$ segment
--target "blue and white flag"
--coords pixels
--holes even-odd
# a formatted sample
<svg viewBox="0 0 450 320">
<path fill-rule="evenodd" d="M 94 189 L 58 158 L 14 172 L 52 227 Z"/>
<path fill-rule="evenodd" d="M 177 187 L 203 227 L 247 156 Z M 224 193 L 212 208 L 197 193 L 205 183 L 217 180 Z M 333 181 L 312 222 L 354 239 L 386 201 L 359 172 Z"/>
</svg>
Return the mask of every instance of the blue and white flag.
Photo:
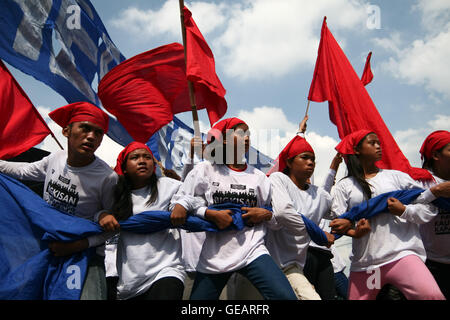
<svg viewBox="0 0 450 320">
<path fill-rule="evenodd" d="M 48 248 L 48 242 L 53 241 L 73 241 L 104 232 L 98 224 L 88 220 L 61 212 L 47 203 L 35 193 L 18 181 L 0 173 L 0 205 L 2 209 L 0 231 L 0 300 L 76 300 L 80 298 L 88 267 L 89 258 L 95 248 L 88 249 L 65 257 L 55 257 Z M 151 233 L 174 227 L 170 219 L 171 212 L 165 211 L 146 211 L 119 222 L 121 230 L 137 233 Z M 208 231 L 213 232 L 221 232 L 215 224 L 195 216 L 189 214 L 184 225 L 179 227 L 192 232 Z M 228 203 L 214 207 L 214 209 L 229 209 L 233 211 L 233 223 L 228 229 L 241 230 L 245 226 L 242 217 L 242 205 Z"/>
<path fill-rule="evenodd" d="M 100 18 L 90 1 L 86 0 L 1 0 L 0 5 L 0 58 L 16 68 L 45 83 L 65 98 L 68 102 L 87 101 L 101 107 L 101 103 L 97 95 L 96 89 L 103 76 L 115 66 L 126 59 L 114 44 Z M 174 170 L 180 175 L 190 149 L 190 142 L 194 131 L 175 116 L 174 120 L 157 132 L 147 143 L 158 160 L 162 162 L 165 168 Z M 110 122 L 108 136 L 124 147 L 133 140 L 125 129 L 114 117 L 110 117 Z M 265 172 L 271 167 L 272 160 L 252 147 L 247 158 L 250 164 Z"/>
<path fill-rule="evenodd" d="M 14 67 L 46 84 L 60 94 L 70 103 L 81 101 L 88 101 L 100 107 L 100 102 L 95 89 L 103 76 L 115 66 L 125 59 L 109 36 L 100 18 L 89 0 L 1 0 L 0 5 L 0 58 Z M 119 122 L 114 118 L 110 117 L 110 127 L 108 135 L 119 144 L 125 145 L 133 140 Z"/>
<path fill-rule="evenodd" d="M 157 159 L 160 160 L 165 168 L 174 170 L 180 177 L 185 163 L 189 157 L 190 147 L 190 142 L 194 135 L 194 130 L 188 126 L 175 116 L 174 120 L 159 130 L 150 140 L 148 144 Z M 246 157 L 249 164 L 266 173 L 273 165 L 273 160 L 253 147 L 251 147 Z M 206 135 L 202 134 L 203 141 L 206 141 Z"/>
</svg>

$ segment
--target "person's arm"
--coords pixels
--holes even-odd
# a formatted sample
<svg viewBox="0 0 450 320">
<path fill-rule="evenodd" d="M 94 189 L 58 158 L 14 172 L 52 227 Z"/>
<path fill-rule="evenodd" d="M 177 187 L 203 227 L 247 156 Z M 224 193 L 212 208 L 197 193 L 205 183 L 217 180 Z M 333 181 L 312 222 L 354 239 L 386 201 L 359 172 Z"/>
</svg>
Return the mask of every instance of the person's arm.
<svg viewBox="0 0 450 320">
<path fill-rule="evenodd" d="M 450 181 L 445 181 L 447 182 L 443 182 L 434 186 L 429 189 L 432 194 L 437 198 L 441 197 L 450 198 Z"/>
<path fill-rule="evenodd" d="M 89 243 L 87 239 L 87 238 L 83 239 L 82 239 L 70 242 L 50 242 L 49 244 L 49 248 L 52 253 L 57 257 L 62 257 L 71 255 L 75 253 L 80 252 L 88 248 L 89 247 Z"/>
<path fill-rule="evenodd" d="M 272 205 L 273 215 L 276 221 L 279 225 L 283 227 L 292 234 L 297 236 L 301 235 L 305 235 L 307 232 L 305 224 L 301 214 L 298 213 L 290 197 L 285 184 L 284 183 L 280 174 L 272 174 L 269 178 L 270 182 L 272 186 Z"/>
<path fill-rule="evenodd" d="M 355 229 L 349 229 L 346 233 L 346 235 L 355 238 L 360 238 L 364 236 L 370 232 L 371 230 L 370 224 L 368 220 L 366 219 L 362 219 L 358 221 L 358 222 Z"/>
<path fill-rule="evenodd" d="M 337 153 L 331 162 L 329 171 L 325 179 L 323 189 L 330 193 L 332 188 L 335 183 L 335 179 L 339 166 L 342 161 L 342 156 L 338 153 Z"/>
<path fill-rule="evenodd" d="M 305 116 L 302 120 L 299 125 L 299 128 L 297 134 L 305 134 L 307 127 L 308 115 L 305 115 Z"/>
<path fill-rule="evenodd" d="M 115 200 L 114 197 L 114 190 L 116 185 L 118 181 L 118 175 L 114 172 L 109 172 L 108 177 L 104 179 L 102 184 L 100 193 L 101 199 L 101 209 L 94 216 L 94 222 L 98 222 L 103 229 L 108 232 L 114 232 L 119 231 L 120 227 L 118 222 L 112 213 L 112 208 Z"/>
<path fill-rule="evenodd" d="M 186 176 L 186 178 L 179 188 L 177 193 L 173 196 L 169 207 L 169 211 L 173 211 L 176 205 L 182 206 L 185 210 L 202 218 L 205 218 L 205 212 L 207 208 L 207 203 L 204 195 L 208 187 L 208 183 L 206 175 L 202 166 L 198 165 Z M 177 208 L 178 213 L 182 213 L 181 208 Z"/>
<path fill-rule="evenodd" d="M 404 205 L 397 199 L 392 197 L 387 200 L 388 208 L 389 212 L 412 223 L 423 224 L 432 220 L 438 214 L 438 209 L 431 204 L 430 202 L 434 200 L 436 195 L 444 197 L 450 188 L 450 184 L 442 184 L 439 186 L 433 186 L 421 194 L 412 204 Z M 418 182 L 414 180 L 407 174 L 400 172 L 395 176 L 399 189 L 413 189 L 417 188 L 422 189 L 423 186 Z"/>
<path fill-rule="evenodd" d="M 338 183 L 334 189 L 332 196 L 331 215 L 334 219 L 330 223 L 329 225 L 334 233 L 352 236 L 352 235 L 353 224 L 350 220 L 346 219 L 339 218 L 339 216 L 343 214 L 348 210 L 349 196 L 348 191 L 344 183 Z"/>
<path fill-rule="evenodd" d="M 398 199 L 392 197 L 387 200 L 389 212 L 394 215 L 413 223 L 420 224 L 428 223 L 430 221 L 438 214 L 437 208 L 431 205 L 423 204 L 419 203 L 406 205 L 402 204 Z"/>
<path fill-rule="evenodd" d="M 13 178 L 20 180 L 41 181 L 45 180 L 48 163 L 50 155 L 38 161 L 30 163 L 24 162 L 12 162 L 8 161 L 0 160 L 0 172 L 5 174 Z"/>
</svg>

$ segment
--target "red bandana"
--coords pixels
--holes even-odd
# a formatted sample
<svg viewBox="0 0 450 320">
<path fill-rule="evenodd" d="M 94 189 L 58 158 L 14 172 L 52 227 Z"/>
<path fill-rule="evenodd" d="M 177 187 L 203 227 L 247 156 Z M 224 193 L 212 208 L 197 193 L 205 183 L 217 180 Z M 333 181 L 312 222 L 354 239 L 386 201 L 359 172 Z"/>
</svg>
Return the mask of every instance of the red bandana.
<svg viewBox="0 0 450 320">
<path fill-rule="evenodd" d="M 277 159 L 277 163 L 278 167 L 276 171 L 282 172 L 287 166 L 286 161 L 304 152 L 310 152 L 314 154 L 314 151 L 310 144 L 303 138 L 299 136 L 295 136 L 286 146 L 280 153 Z M 271 173 L 275 171 L 274 169 Z"/>
<path fill-rule="evenodd" d="M 116 165 L 114 169 L 115 172 L 119 175 L 124 175 L 123 171 L 122 170 L 122 165 L 126 158 L 128 154 L 135 150 L 140 149 L 145 149 L 149 151 L 153 158 L 153 154 L 150 149 L 146 144 L 134 141 L 127 145 L 121 152 L 118 156 Z M 156 163 L 155 163 L 153 171 L 154 173 L 156 170 Z"/>
<path fill-rule="evenodd" d="M 222 120 L 217 123 L 209 130 L 207 140 L 207 144 L 211 143 L 211 140 L 213 136 L 216 140 L 222 141 L 222 137 L 226 134 L 226 130 L 232 129 L 234 127 L 239 124 L 246 124 L 244 121 L 238 118 L 232 117 L 234 118 L 229 118 Z"/>
<path fill-rule="evenodd" d="M 105 134 L 108 130 L 109 119 L 107 114 L 99 108 L 92 104 L 88 102 L 77 102 L 59 108 L 49 113 L 49 117 L 53 120 L 59 125 L 64 128 L 71 123 L 76 122 L 88 121 L 102 128 Z"/>
<path fill-rule="evenodd" d="M 355 154 L 354 146 L 355 148 L 361 140 L 366 136 L 371 133 L 373 133 L 373 131 L 367 130 L 360 130 L 352 133 L 344 137 L 341 141 L 336 147 L 335 149 L 340 153 L 345 155 L 354 154 Z"/>
<path fill-rule="evenodd" d="M 429 135 L 428 136 L 423 143 L 420 152 L 422 159 L 426 158 L 429 159 L 432 157 L 433 152 L 442 148 L 446 145 L 450 143 L 450 132 L 445 130 L 437 130 L 439 131 L 435 131 Z"/>
</svg>

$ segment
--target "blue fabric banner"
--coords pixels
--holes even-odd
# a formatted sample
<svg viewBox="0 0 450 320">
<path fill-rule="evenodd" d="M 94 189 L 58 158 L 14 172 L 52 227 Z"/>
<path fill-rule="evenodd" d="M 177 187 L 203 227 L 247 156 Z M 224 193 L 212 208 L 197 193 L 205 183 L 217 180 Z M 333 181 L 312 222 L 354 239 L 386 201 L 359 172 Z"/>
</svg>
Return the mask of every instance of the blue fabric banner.
<svg viewBox="0 0 450 320">
<path fill-rule="evenodd" d="M 55 257 L 48 248 L 49 241 L 73 241 L 104 232 L 98 224 L 88 220 L 70 215 L 55 209 L 27 187 L 16 180 L 0 173 L 0 212 L 2 219 L 0 227 L 0 300 L 12 299 L 23 300 L 30 299 L 37 300 L 41 299 L 48 300 L 64 299 L 75 300 L 79 299 L 87 270 L 89 256 L 95 252 L 91 249 L 66 257 Z M 126 220 L 119 222 L 122 230 L 139 233 L 151 233 L 173 227 L 170 221 L 170 212 L 164 211 L 148 211 L 133 216 Z M 242 216 L 242 205 L 227 203 L 211 207 L 211 209 L 222 210 L 229 209 L 233 211 L 233 223 L 228 229 L 220 230 L 212 223 L 195 216 L 188 215 L 186 222 L 181 228 L 194 232 L 208 231 L 213 232 L 232 230 L 241 230 L 245 226 Z"/>
</svg>

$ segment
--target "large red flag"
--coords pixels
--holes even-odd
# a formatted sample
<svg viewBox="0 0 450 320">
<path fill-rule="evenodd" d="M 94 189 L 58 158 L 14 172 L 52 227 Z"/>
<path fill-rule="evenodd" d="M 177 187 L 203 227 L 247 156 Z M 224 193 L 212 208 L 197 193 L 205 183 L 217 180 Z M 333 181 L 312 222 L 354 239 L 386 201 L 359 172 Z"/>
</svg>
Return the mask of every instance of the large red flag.
<svg viewBox="0 0 450 320">
<path fill-rule="evenodd" d="M 197 95 L 195 90 L 196 104 L 201 107 L 206 107 L 208 114 L 211 126 L 223 117 L 227 109 L 227 104 L 224 97 L 226 92 L 215 71 L 215 63 L 213 54 L 207 43 L 201 33 L 192 17 L 192 13 L 185 7 L 183 8 L 184 22 L 186 30 L 186 71 L 187 79 L 195 84 L 199 87 L 207 87 L 210 94 L 205 101 Z"/>
<path fill-rule="evenodd" d="M 186 68 L 183 45 L 176 43 L 171 43 L 140 54 L 124 61 L 107 73 L 100 81 L 98 89 L 98 95 L 105 109 L 117 117 L 118 121 L 122 124 L 135 141 L 146 143 L 153 134 L 173 119 L 173 115 L 182 112 L 191 111 L 186 74 Z M 208 87 L 201 84 L 193 83 L 199 108 L 214 108 L 217 102 L 215 93 L 211 91 Z"/>
<path fill-rule="evenodd" d="M 118 121 L 125 127 L 134 140 L 146 143 L 153 134 L 173 119 L 173 115 L 177 113 L 190 110 L 188 90 L 185 71 L 184 50 L 183 45 L 176 43 L 172 43 L 140 54 L 124 61 L 107 73 L 101 80 L 98 87 L 98 95 L 105 109 L 117 117 Z"/>
<path fill-rule="evenodd" d="M 323 22 L 317 60 L 308 98 L 312 101 L 319 102 L 329 101 L 329 118 L 337 127 L 340 139 L 356 130 L 367 129 L 373 131 L 377 134 L 381 142 L 383 153 L 382 159 L 376 164 L 381 168 L 398 170 L 407 173 L 415 179 L 431 179 L 428 171 L 418 168 L 412 168 L 395 141 L 376 108 L 364 86 L 342 50 L 327 27 L 326 16 Z"/>
<path fill-rule="evenodd" d="M 371 70 L 371 66 L 370 62 L 372 54 L 372 52 L 369 52 L 368 56 L 367 56 L 365 65 L 362 76 L 361 75 L 361 80 L 364 86 L 365 86 L 371 82 L 373 78 L 373 74 Z"/>
<path fill-rule="evenodd" d="M 1 60 L 0 61 L 0 154 L 0 159 L 9 159 L 26 151 L 32 147 L 40 143 L 51 132 L 47 125 L 28 97 Z"/>
</svg>

